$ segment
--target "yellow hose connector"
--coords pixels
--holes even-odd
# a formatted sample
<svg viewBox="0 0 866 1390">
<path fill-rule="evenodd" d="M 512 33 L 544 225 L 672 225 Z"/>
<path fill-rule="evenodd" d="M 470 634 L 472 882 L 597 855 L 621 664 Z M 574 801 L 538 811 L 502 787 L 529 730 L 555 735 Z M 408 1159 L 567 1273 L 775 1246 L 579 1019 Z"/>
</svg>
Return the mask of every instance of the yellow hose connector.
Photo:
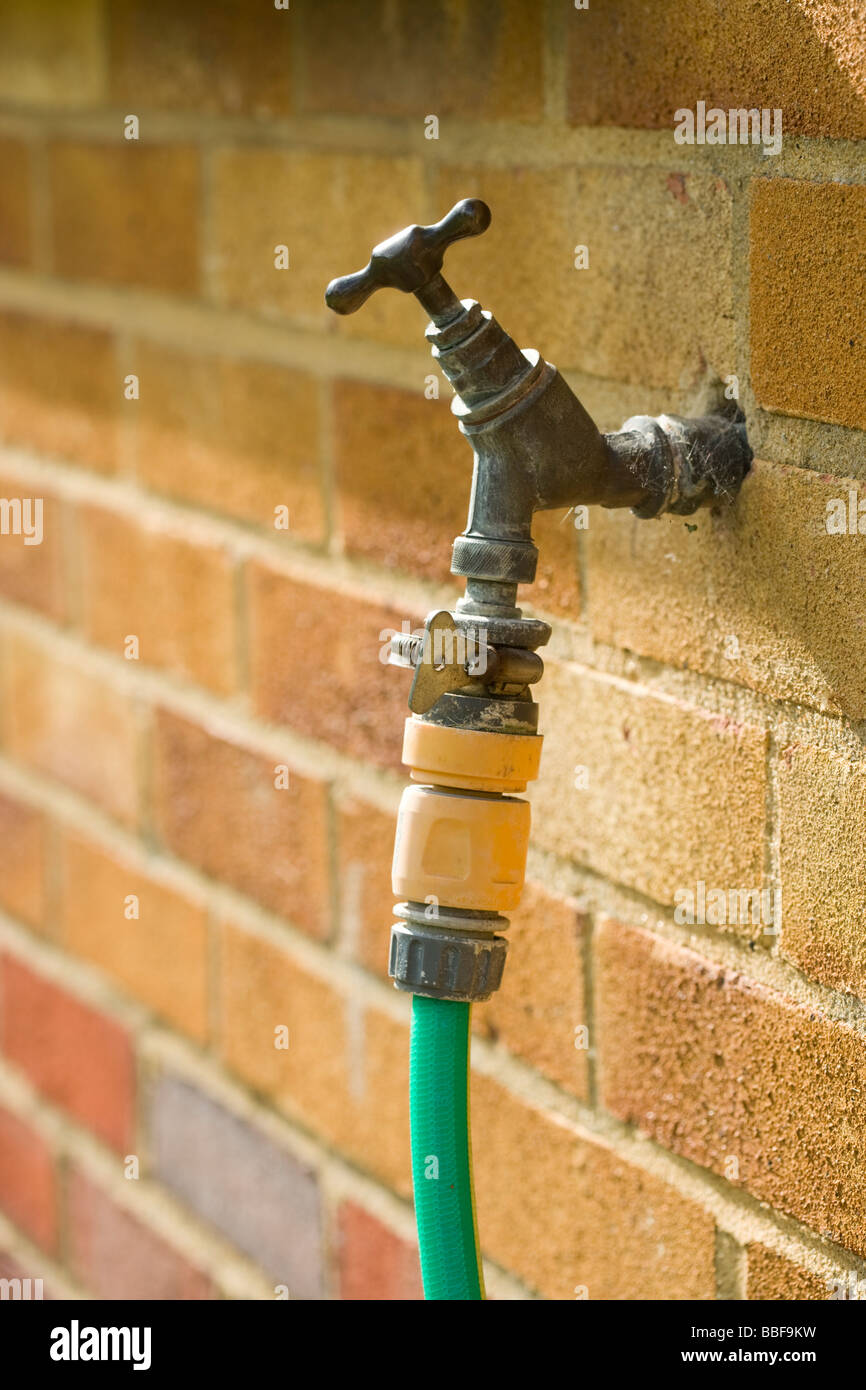
<svg viewBox="0 0 866 1390">
<path fill-rule="evenodd" d="M 425 784 L 408 787 L 401 798 L 393 863 L 393 891 L 410 902 L 486 912 L 511 911 L 519 904 L 523 886 L 530 828 L 530 804 L 505 793 L 524 790 L 528 780 L 538 775 L 542 736 L 467 730 L 437 725 L 412 717 L 406 721 L 403 756 L 413 781 Z"/>
</svg>

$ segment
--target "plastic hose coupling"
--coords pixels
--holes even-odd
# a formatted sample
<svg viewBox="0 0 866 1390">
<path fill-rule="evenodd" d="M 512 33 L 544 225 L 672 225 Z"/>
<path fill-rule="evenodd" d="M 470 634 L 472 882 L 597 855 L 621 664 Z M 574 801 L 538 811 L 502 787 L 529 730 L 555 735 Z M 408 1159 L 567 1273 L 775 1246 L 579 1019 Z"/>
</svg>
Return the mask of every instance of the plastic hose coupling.
<svg viewBox="0 0 866 1390">
<path fill-rule="evenodd" d="M 402 758 L 415 785 L 404 790 L 399 811 L 391 881 L 395 894 L 406 899 L 394 911 L 399 919 L 392 928 L 389 972 L 398 988 L 415 994 L 466 1002 L 485 1000 L 499 987 L 508 943 L 497 933 L 509 925 L 502 913 L 518 907 L 523 887 L 530 826 L 530 804 L 512 795 L 537 776 L 542 742 L 540 735 L 499 733 L 438 725 L 413 716 L 406 720 Z"/>
</svg>

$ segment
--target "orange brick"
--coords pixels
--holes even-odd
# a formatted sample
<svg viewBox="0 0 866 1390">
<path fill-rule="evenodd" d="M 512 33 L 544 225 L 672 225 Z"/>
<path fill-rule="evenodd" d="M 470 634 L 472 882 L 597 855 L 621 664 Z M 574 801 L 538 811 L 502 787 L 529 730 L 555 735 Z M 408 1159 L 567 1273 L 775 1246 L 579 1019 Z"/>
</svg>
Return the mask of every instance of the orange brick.
<svg viewBox="0 0 866 1390">
<path fill-rule="evenodd" d="M 89 639 L 125 656 L 127 639 L 134 635 L 139 641 L 139 659 L 146 665 L 157 665 L 223 694 L 232 693 L 237 683 L 234 587 L 234 561 L 225 548 L 208 540 L 191 522 L 169 525 L 157 517 L 135 521 L 124 514 L 88 506 L 80 512 L 80 554 L 85 631 Z"/>
<path fill-rule="evenodd" d="M 436 0 L 420 9 L 409 0 L 393 5 L 381 0 L 369 7 L 347 6 L 340 0 L 320 0 L 304 19 L 304 107 L 310 111 L 415 116 L 422 136 L 424 115 L 526 120 L 539 120 L 543 110 L 542 17 L 537 7 L 514 0 L 459 0 L 455 5 Z"/>
<path fill-rule="evenodd" d="M 500 1042 L 575 1095 L 588 1098 L 588 1054 L 584 1038 L 576 1030 L 587 1025 L 582 938 L 586 924 L 573 902 L 556 897 L 537 884 L 527 884 L 520 907 L 513 915 L 508 933 L 509 949 L 502 987 L 488 1002 L 474 1010 L 474 1021 L 480 1032 Z"/>
<path fill-rule="evenodd" d="M 862 1138 L 866 1128 L 866 1041 L 853 1029 L 651 934 L 607 922 L 598 934 L 595 994 L 603 1102 L 618 1118 L 635 1124 L 664 1146 L 748 1189 L 753 1195 L 861 1254 L 866 1250 L 862 1215 L 866 1189 L 866 1158 Z"/>
<path fill-rule="evenodd" d="M 128 1034 L 118 1023 L 68 993 L 53 982 L 31 971 L 24 963 L 7 954 L 0 963 L 4 1007 L 0 1028 L 3 1056 L 26 1075 L 38 1090 L 113 1148 L 123 1153 L 132 1141 L 135 1081 L 134 1055 Z"/>
<path fill-rule="evenodd" d="M 91 799 L 124 823 L 135 823 L 138 812 L 138 762 L 139 716 L 134 702 L 100 677 L 82 669 L 68 658 L 54 654 L 47 645 L 38 644 L 20 634 L 9 635 L 6 646 L 3 742 L 9 753 L 48 776 L 60 780 Z"/>
<path fill-rule="evenodd" d="M 466 527 L 472 472 L 472 455 L 445 400 L 427 400 L 423 394 L 341 380 L 335 384 L 335 445 L 341 521 L 347 551 L 391 569 L 400 569 L 432 579 L 457 584 L 450 574 L 451 548 L 454 537 Z"/>
<path fill-rule="evenodd" d="M 220 1009 L 223 1061 L 248 1083 L 270 1095 L 282 1109 L 407 1196 L 411 1187 L 408 1136 L 408 1028 L 340 993 L 294 960 L 284 948 L 226 925 L 220 953 Z M 276 1048 L 275 1028 L 289 1028 L 289 1048 Z"/>
<path fill-rule="evenodd" d="M 137 425 L 137 474 L 145 484 L 159 491 L 273 530 L 277 506 L 289 508 L 289 537 L 319 542 L 324 536 L 325 517 L 318 461 L 318 409 L 315 382 L 304 373 L 274 365 L 190 354 L 145 341 L 138 344 L 136 359 L 142 382 L 142 397 L 135 405 Z"/>
<path fill-rule="evenodd" d="M 145 3 L 141 0 L 116 0 L 108 10 L 112 100 L 126 110 L 179 109 L 228 115 L 280 116 L 290 111 L 291 39 L 297 22 L 292 15 L 273 6 L 252 11 L 239 0 L 219 0 L 214 4 L 179 7 L 168 0 Z"/>
<path fill-rule="evenodd" d="M 42 1137 L 33 1127 L 7 1109 L 0 1107 L 0 1203 L 10 1219 L 44 1250 L 56 1251 L 58 1239 L 58 1207 L 55 1169 L 52 1153 Z"/>
<path fill-rule="evenodd" d="M 708 22 L 705 11 L 682 4 L 663 6 L 647 5 L 640 0 L 608 0 L 604 5 L 569 14 L 569 116 L 575 124 L 621 125 L 673 129 L 675 110 L 704 100 L 709 107 L 783 108 L 784 132 L 856 138 L 866 135 L 862 38 L 852 7 L 821 6 L 772 0 L 757 9 L 753 0 L 729 0 L 722 23 Z"/>
<path fill-rule="evenodd" d="M 581 861 L 607 877 L 630 886 L 661 902 L 675 905 L 679 889 L 697 892 L 696 883 L 727 889 L 761 889 L 763 871 L 766 775 L 766 735 L 761 729 L 655 693 L 635 683 L 615 682 L 587 669 L 548 664 L 539 692 L 545 741 L 539 781 L 531 786 L 534 838 L 541 847 Z"/>
<path fill-rule="evenodd" d="M 859 717 L 866 716 L 866 623 L 863 611 L 863 536 L 827 532 L 827 519 L 841 501 L 849 524 L 850 492 L 866 512 L 866 487 L 855 480 L 756 460 L 735 504 L 698 512 L 692 518 L 664 517 L 652 522 L 594 507 L 587 534 L 589 606 L 592 630 L 597 639 L 665 662 L 738 682 L 769 695 Z"/>
<path fill-rule="evenodd" d="M 387 291 L 374 296 L 359 314 L 340 320 L 324 306 L 324 290 L 333 276 L 355 270 L 367 262 L 372 246 L 406 225 L 419 220 L 419 209 L 426 206 L 421 158 L 246 148 L 219 152 L 215 161 L 213 199 L 215 248 L 213 280 L 215 297 L 222 303 L 271 316 L 285 316 L 303 327 L 412 345 L 423 345 L 424 315 L 413 297 Z M 275 269 L 275 247 L 288 246 L 289 269 Z"/>
<path fill-rule="evenodd" d="M 338 842 L 342 939 L 353 955 L 370 970 L 387 979 L 390 932 L 395 898 L 391 888 L 391 866 L 397 818 L 359 799 L 350 799 L 338 807 Z"/>
<path fill-rule="evenodd" d="M 406 673 L 389 666 L 379 658 L 388 648 L 391 632 L 400 632 L 405 621 L 413 631 L 424 623 L 417 615 L 295 580 L 262 564 L 250 567 L 249 586 L 252 655 L 251 680 L 256 710 L 268 720 L 286 723 L 312 737 L 327 741 L 359 758 L 392 765 L 399 765 L 408 691 Z"/>
<path fill-rule="evenodd" d="M 13 311 L 0 311 L 0 436 L 5 442 L 86 465 L 107 473 L 117 469 L 117 410 L 122 398 L 122 379 L 114 358 L 114 343 L 108 331 Z"/>
<path fill-rule="evenodd" d="M 807 974 L 824 983 L 862 997 L 866 994 L 866 864 L 862 850 L 866 839 L 866 765 L 806 744 L 796 744 L 783 748 L 779 761 L 780 870 L 782 904 L 780 950 Z"/>
<path fill-rule="evenodd" d="M 832 1292 L 832 1281 L 828 1281 L 805 1267 L 759 1243 L 751 1243 L 746 1247 L 747 1271 L 746 1298 L 752 1300 L 812 1301 L 829 1299 Z"/>
<path fill-rule="evenodd" d="M 45 818 L 39 810 L 0 792 L 0 902 L 6 911 L 31 926 L 40 927 L 45 919 L 45 884 L 47 849 L 47 834 Z"/>
<path fill-rule="evenodd" d="M 199 1042 L 207 1037 L 207 971 L 208 949 L 207 916 L 204 905 L 145 875 L 139 869 L 71 832 L 63 836 L 62 851 L 60 931 L 63 947 L 99 966 L 128 992 Z"/>
<path fill-rule="evenodd" d="M 290 771 L 288 789 L 276 787 L 278 763 L 162 709 L 156 718 L 153 776 L 154 819 L 158 835 L 173 852 L 276 912 L 282 913 L 313 936 L 325 937 L 330 931 L 327 826 L 327 784 Z"/>
<path fill-rule="evenodd" d="M 472 1133 L 480 1239 L 485 1252 L 547 1298 L 565 1300 L 712 1299 L 715 1295 L 713 1218 L 671 1186 L 633 1166 L 602 1141 L 578 1133 L 557 1118 L 529 1106 L 488 1077 L 472 1075 Z"/>
<path fill-rule="evenodd" d="M 31 154 L 29 145 L 22 141 L 4 138 L 0 142 L 0 263 L 22 267 L 32 265 Z"/>
<path fill-rule="evenodd" d="M 117 145 L 58 142 L 50 148 L 53 225 L 53 252 L 55 271 L 62 276 L 180 294 L 195 294 L 198 288 L 199 160 L 194 148 L 175 145 L 155 146 L 119 138 Z"/>
<path fill-rule="evenodd" d="M 341 1300 L 402 1301 L 423 1299 L 417 1248 L 397 1235 L 366 1210 L 353 1202 L 342 1202 L 338 1215 L 338 1253 Z"/>
<path fill-rule="evenodd" d="M 863 381 L 866 376 L 866 187 L 833 183 L 817 184 L 786 180 L 759 179 L 752 183 L 750 278 L 751 375 L 757 401 L 772 410 L 862 428 L 866 427 Z"/>
<path fill-rule="evenodd" d="M 179 1301 L 205 1300 L 216 1296 L 211 1280 L 130 1211 L 118 1205 L 76 1165 L 71 1170 L 67 1184 L 69 1263 L 74 1273 L 97 1298 L 116 1300 L 144 1300 Z"/>
<path fill-rule="evenodd" d="M 12 512 L 7 534 L 0 534 L 0 592 L 14 601 L 33 607 L 62 622 L 66 615 L 68 599 L 64 573 L 63 511 L 57 499 L 47 494 L 44 486 L 4 468 L 0 476 L 0 498 L 21 506 L 21 513 Z M 41 503 L 41 523 L 36 508 Z M 27 525 L 30 529 L 29 539 L 26 532 Z"/>
</svg>

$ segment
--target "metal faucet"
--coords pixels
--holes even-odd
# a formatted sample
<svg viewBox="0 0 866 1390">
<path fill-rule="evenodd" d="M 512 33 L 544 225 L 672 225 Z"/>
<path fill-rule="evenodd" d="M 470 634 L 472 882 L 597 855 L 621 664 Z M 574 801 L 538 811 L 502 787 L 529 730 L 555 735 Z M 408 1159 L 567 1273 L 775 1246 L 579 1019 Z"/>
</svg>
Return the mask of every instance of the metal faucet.
<svg viewBox="0 0 866 1390">
<path fill-rule="evenodd" d="M 682 515 L 735 496 L 753 458 L 739 411 L 696 418 L 633 416 L 618 433 L 602 434 L 557 369 L 533 350 L 523 350 L 475 300 L 459 300 L 441 274 L 445 250 L 455 241 L 485 232 L 492 216 L 485 202 L 465 198 L 435 225 L 409 227 L 375 247 L 365 269 L 331 281 L 324 298 L 337 314 L 355 313 L 376 290 L 388 287 L 415 294 L 431 321 L 426 332 L 432 354 L 456 392 L 451 408 L 475 455 L 468 524 L 453 544 L 451 571 L 467 582 L 453 612 L 431 613 L 423 635 L 399 635 L 392 640 L 391 661 L 414 670 L 404 748 L 414 786 L 403 797 L 395 855 L 394 888 L 407 896 L 392 932 L 391 972 L 398 988 L 431 997 L 467 1001 L 484 999 L 499 985 L 506 949 L 501 912 L 516 906 L 523 883 L 529 806 L 512 798 L 537 773 L 541 742 L 532 688 L 544 671 L 537 649 L 549 640 L 552 628 L 540 619 L 525 617 L 516 605 L 518 585 L 533 582 L 538 555 L 531 533 L 534 511 L 594 504 L 609 508 L 628 507 L 641 519 L 670 512 Z M 514 872 L 490 868 L 497 843 Z M 478 796 L 486 798 L 483 824 Z"/>
</svg>

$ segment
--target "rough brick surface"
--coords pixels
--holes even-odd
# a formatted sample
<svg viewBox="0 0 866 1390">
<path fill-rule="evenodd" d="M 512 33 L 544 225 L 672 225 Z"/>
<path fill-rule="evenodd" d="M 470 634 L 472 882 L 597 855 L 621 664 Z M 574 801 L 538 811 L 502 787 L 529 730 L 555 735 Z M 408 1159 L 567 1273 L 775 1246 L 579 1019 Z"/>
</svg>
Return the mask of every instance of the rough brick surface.
<svg viewBox="0 0 866 1390">
<path fill-rule="evenodd" d="M 4 1058 L 20 1069 L 41 1092 L 114 1148 L 124 1152 L 132 1137 L 135 1078 L 133 1056 L 129 1036 L 120 1024 L 69 994 L 9 955 L 2 958 L 2 986 L 3 1010 L 0 1028 Z"/>
<path fill-rule="evenodd" d="M 733 680 L 774 696 L 860 717 L 866 716 L 866 626 L 863 622 L 863 536 L 829 531 L 841 503 L 850 526 L 850 493 L 855 493 L 855 506 L 866 502 L 866 488 L 856 480 L 776 465 L 756 460 L 734 506 L 696 514 L 691 518 L 664 517 L 650 523 L 594 508 L 587 536 L 589 603 L 593 633 L 600 640 L 673 664 Z"/>
<path fill-rule="evenodd" d="M 276 508 L 289 508 L 289 537 L 318 542 L 324 534 L 324 509 L 318 465 L 318 413 L 315 383 L 305 373 L 271 364 L 192 354 L 145 340 L 136 345 L 135 361 L 142 383 L 142 397 L 132 405 L 137 423 L 136 474 L 148 488 L 274 531 Z"/>
<path fill-rule="evenodd" d="M 44 815 L 35 808 L 0 792 L 0 905 L 13 916 L 33 927 L 40 927 L 45 920 L 46 892 L 47 829 Z"/>
<path fill-rule="evenodd" d="M 212 543 L 188 522 L 169 525 L 158 519 L 139 523 L 130 516 L 100 508 L 82 508 L 79 533 L 84 625 L 88 638 L 119 656 L 133 651 L 128 638 L 137 638 L 137 661 L 162 667 L 224 695 L 232 692 L 237 682 L 233 560 L 224 547 Z"/>
<path fill-rule="evenodd" d="M 866 763 L 855 763 L 842 756 L 804 744 L 783 747 L 779 761 L 780 866 L 782 899 L 780 946 L 782 951 L 811 977 L 862 997 L 866 991 L 866 864 L 862 850 L 866 839 Z"/>
<path fill-rule="evenodd" d="M 163 710 L 156 719 L 154 755 L 154 815 L 157 832 L 166 845 L 181 857 L 291 919 L 313 935 L 325 936 L 329 929 L 329 899 L 327 875 L 327 785 L 289 770 L 287 787 L 277 787 L 286 764 L 262 756 Z"/>
<path fill-rule="evenodd" d="M 599 935 L 596 1001 L 603 1102 L 611 1111 L 687 1158 L 718 1173 L 860 1254 L 866 1251 L 862 1214 L 866 1176 L 864 1076 L 866 1043 L 857 1031 L 770 991 L 755 982 L 647 933 L 607 922 Z"/>
<path fill-rule="evenodd" d="M 97 327 L 5 310 L 0 313 L 0 436 L 4 441 L 110 473 L 117 469 L 117 414 L 122 398 L 122 372 L 117 369 L 111 335 Z"/>
<path fill-rule="evenodd" d="M 862 72 L 863 33 L 854 5 L 829 6 L 773 0 L 731 0 L 721 13 L 681 4 L 658 6 L 635 0 L 612 0 L 569 15 L 569 113 L 574 123 L 673 128 L 676 108 L 694 108 L 699 99 L 710 107 L 782 108 L 785 132 L 859 138 L 866 135 L 866 81 Z"/>
<path fill-rule="evenodd" d="M 124 989 L 199 1042 L 207 1039 L 207 922 L 205 906 L 142 873 L 140 869 L 73 833 L 64 834 L 62 846 L 60 931 L 64 947 L 99 966 Z"/>
<path fill-rule="evenodd" d="M 273 569 L 256 564 L 249 569 L 249 592 L 252 654 L 251 679 L 256 709 L 268 721 L 288 723 L 300 732 L 331 743 L 358 758 L 399 766 L 409 676 L 380 658 L 387 654 L 391 633 L 423 627 L 423 619 L 408 606 L 404 611 L 296 580 Z"/>
<path fill-rule="evenodd" d="M 290 1299 L 319 1299 L 323 1297 L 322 1222 L 318 1185 L 314 1174 L 264 1135 L 183 1080 L 168 1075 L 157 1080 L 150 1098 L 149 1116 L 154 1174 L 187 1205 L 222 1232 L 278 1282 L 287 1285 Z"/>
<path fill-rule="evenodd" d="M 194 149 L 175 145 L 159 147 L 124 138 L 119 134 L 117 145 L 59 142 L 50 148 L 53 227 L 53 254 L 55 270 L 64 277 L 136 287 L 168 293 L 194 294 L 198 287 L 198 247 L 199 159 Z"/>
<path fill-rule="evenodd" d="M 710 887 L 755 889 L 762 883 L 765 778 L 765 735 L 758 729 L 651 693 L 644 687 L 616 683 L 579 668 L 558 668 L 550 664 L 539 691 L 545 740 L 540 779 L 532 788 L 534 838 L 543 847 L 582 860 L 601 873 L 673 906 L 678 890 L 694 890 L 701 879 Z"/>
<path fill-rule="evenodd" d="M 60 781 L 93 800 L 123 822 L 131 824 L 137 820 L 139 718 L 134 702 L 95 674 L 21 636 L 10 636 L 6 642 L 3 742 L 9 753 L 49 777 Z"/>
<path fill-rule="evenodd" d="M 227 1065 L 249 1083 L 272 1096 L 281 1107 L 406 1195 L 410 1189 L 408 1144 L 408 1030 L 380 1012 L 365 1008 L 358 999 L 344 997 L 274 944 L 229 926 L 224 931 L 220 955 L 220 1014 L 222 1022 L 222 1055 Z M 275 1029 L 288 1028 L 289 1047 L 277 1047 Z"/>
<path fill-rule="evenodd" d="M 10 1111 L 0 1107 L 0 1204 L 8 1217 L 44 1250 L 55 1251 L 58 1239 L 58 1207 L 54 1161 L 50 1149 L 42 1137 L 32 1126 Z"/>
<path fill-rule="evenodd" d="M 357 1203 L 346 1201 L 339 1208 L 338 1252 L 341 1300 L 398 1301 L 418 1300 L 423 1298 L 417 1248 L 399 1236 Z"/>
<path fill-rule="evenodd" d="M 69 1260 L 75 1274 L 96 1297 L 104 1299 L 201 1300 L 215 1296 L 209 1278 L 128 1210 L 119 1205 L 78 1167 L 70 1172 L 67 1185 Z"/>
<path fill-rule="evenodd" d="M 866 406 L 863 390 L 866 366 L 866 186 L 759 179 L 752 184 L 750 281 L 751 371 L 756 398 L 764 407 L 787 413 L 866 429 Z"/>
<path fill-rule="evenodd" d="M 574 903 L 555 896 L 537 884 L 526 885 L 520 907 L 513 915 L 508 933 L 509 953 L 501 989 L 474 1015 L 477 1028 L 488 1036 L 499 1041 L 574 1094 L 586 1099 L 588 1088 L 588 1039 L 576 1030 L 587 1027 L 582 938 L 587 925 Z"/>
<path fill-rule="evenodd" d="M 706 1299 L 715 1296 L 714 1229 L 711 1217 L 668 1185 L 623 1160 L 604 1143 L 576 1135 L 563 1123 L 527 1105 L 487 1077 L 473 1076 L 472 1125 L 479 1227 L 485 1250 L 546 1297 L 558 1299 Z"/>
<path fill-rule="evenodd" d="M 460 250 L 460 279 L 523 347 L 534 347 L 561 368 L 578 368 L 595 375 L 669 388 L 702 375 L 708 362 L 720 376 L 734 369 L 730 277 L 731 200 L 723 180 L 705 175 L 689 175 L 671 186 L 670 174 L 679 172 L 673 161 L 670 170 L 606 168 L 579 170 L 444 168 L 437 181 L 438 202 L 444 210 L 470 189 L 495 208 L 493 224 L 484 237 Z M 575 247 L 588 247 L 589 268 L 575 269 Z"/>
<path fill-rule="evenodd" d="M 756 1242 L 746 1246 L 746 1296 L 748 1300 L 810 1301 L 828 1300 L 832 1291 L 832 1283 L 783 1255 Z"/>
</svg>

